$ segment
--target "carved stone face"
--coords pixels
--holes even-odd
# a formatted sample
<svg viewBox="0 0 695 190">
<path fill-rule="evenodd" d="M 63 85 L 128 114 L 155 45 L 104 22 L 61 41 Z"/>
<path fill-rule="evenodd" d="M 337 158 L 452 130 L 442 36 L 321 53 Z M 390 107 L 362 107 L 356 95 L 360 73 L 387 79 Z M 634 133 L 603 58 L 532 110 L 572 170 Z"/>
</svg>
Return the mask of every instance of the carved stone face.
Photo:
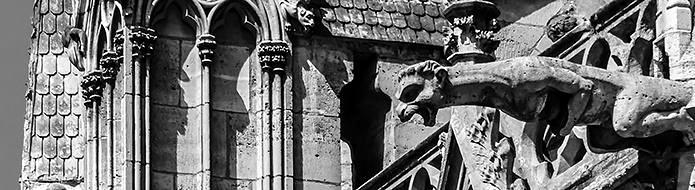
<svg viewBox="0 0 695 190">
<path fill-rule="evenodd" d="M 446 70 L 437 63 L 433 61 L 426 61 L 407 67 L 399 73 L 399 89 L 396 96 L 401 102 L 396 110 L 401 121 L 404 122 L 410 120 L 415 113 L 423 116 L 425 126 L 433 126 L 436 122 L 437 111 L 444 103 L 445 98 L 442 92 L 442 88 L 447 76 Z"/>
<path fill-rule="evenodd" d="M 300 24 L 301 24 L 305 27 L 313 27 L 314 25 L 314 13 L 302 6 L 298 6 L 297 9 L 297 18 Z"/>
</svg>

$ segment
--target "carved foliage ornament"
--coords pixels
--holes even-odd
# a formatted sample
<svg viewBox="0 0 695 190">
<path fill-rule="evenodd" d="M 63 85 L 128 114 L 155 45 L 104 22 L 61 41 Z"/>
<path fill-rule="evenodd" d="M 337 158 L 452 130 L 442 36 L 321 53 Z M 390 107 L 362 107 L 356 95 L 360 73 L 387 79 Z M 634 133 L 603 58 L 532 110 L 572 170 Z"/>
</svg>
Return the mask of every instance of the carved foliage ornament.
<svg viewBox="0 0 695 190">
<path fill-rule="evenodd" d="M 108 51 L 103 53 L 101 58 L 99 62 L 100 66 L 103 71 L 103 76 L 106 81 L 113 82 L 119 70 L 122 63 L 122 56 L 121 56 L 117 53 L 112 51 Z"/>
<path fill-rule="evenodd" d="M 287 63 L 288 59 L 290 55 L 290 48 L 288 43 L 284 42 L 265 42 L 260 44 L 259 49 L 259 61 L 261 64 L 263 70 L 283 71 Z"/>
<path fill-rule="evenodd" d="M 157 38 L 156 34 L 154 30 L 146 27 L 138 26 L 131 26 L 130 29 L 131 30 L 128 36 L 129 39 L 132 43 L 133 52 L 133 56 L 139 58 L 143 58 L 143 57 L 151 54 L 153 50 L 153 42 Z"/>
<path fill-rule="evenodd" d="M 101 97 L 105 87 L 105 79 L 102 72 L 98 70 L 95 70 L 84 76 L 81 82 L 82 91 L 82 95 L 85 100 L 85 105 L 89 107 L 94 104 L 93 103 L 101 101 Z"/>
</svg>

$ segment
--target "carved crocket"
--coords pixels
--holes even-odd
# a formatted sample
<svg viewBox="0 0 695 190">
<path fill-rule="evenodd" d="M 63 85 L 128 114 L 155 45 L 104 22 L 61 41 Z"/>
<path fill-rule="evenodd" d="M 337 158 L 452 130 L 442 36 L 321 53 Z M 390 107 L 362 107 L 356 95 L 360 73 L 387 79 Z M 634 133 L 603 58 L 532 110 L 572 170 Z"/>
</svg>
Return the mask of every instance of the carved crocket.
<svg viewBox="0 0 695 190">
<path fill-rule="evenodd" d="M 685 83 L 663 79 L 609 71 L 598 68 L 579 65 L 565 60 L 545 57 L 519 57 L 490 63 L 444 67 L 433 61 L 426 61 L 407 67 L 399 73 L 400 88 L 396 96 L 401 102 L 396 111 L 402 121 L 408 120 L 416 113 L 422 116 L 427 126 L 434 125 L 435 116 L 439 108 L 461 105 L 476 105 L 496 108 L 521 121 L 545 121 L 556 134 L 567 135 L 575 125 L 588 125 L 589 147 L 595 152 L 613 151 L 631 147 L 640 148 L 650 152 L 660 152 L 660 144 L 680 148 L 690 145 L 695 139 L 694 131 L 695 123 L 687 111 L 692 98 L 693 87 Z M 661 134 L 674 131 L 678 133 L 678 141 L 672 141 L 673 137 L 665 137 Z"/>
</svg>

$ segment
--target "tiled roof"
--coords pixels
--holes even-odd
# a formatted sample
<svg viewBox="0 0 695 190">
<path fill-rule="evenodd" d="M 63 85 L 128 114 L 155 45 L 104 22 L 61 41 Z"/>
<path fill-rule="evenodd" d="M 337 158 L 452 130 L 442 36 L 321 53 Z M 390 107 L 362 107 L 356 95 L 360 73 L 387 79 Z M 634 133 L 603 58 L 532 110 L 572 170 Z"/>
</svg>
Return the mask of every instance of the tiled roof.
<svg viewBox="0 0 695 190">
<path fill-rule="evenodd" d="M 71 17 L 73 13 L 71 5 L 62 0 L 37 0 L 34 6 L 35 13 L 32 21 L 33 33 L 31 39 L 31 58 L 27 97 L 28 105 L 28 113 L 24 133 L 24 141 L 22 178 L 30 180 L 76 180 L 78 176 L 79 163 L 83 161 L 84 151 L 84 139 L 81 124 L 84 110 L 79 85 L 81 78 L 81 72 L 72 65 L 64 51 L 63 45 L 61 41 L 64 29 L 70 25 Z"/>
<path fill-rule="evenodd" d="M 322 25 L 334 36 L 387 41 L 415 43 L 442 46 L 444 43 L 444 32 L 449 25 L 448 21 L 444 18 L 442 13 L 446 7 L 445 1 L 441 0 L 326 0 L 328 7 L 321 8 L 321 13 L 317 14 L 322 17 Z"/>
</svg>

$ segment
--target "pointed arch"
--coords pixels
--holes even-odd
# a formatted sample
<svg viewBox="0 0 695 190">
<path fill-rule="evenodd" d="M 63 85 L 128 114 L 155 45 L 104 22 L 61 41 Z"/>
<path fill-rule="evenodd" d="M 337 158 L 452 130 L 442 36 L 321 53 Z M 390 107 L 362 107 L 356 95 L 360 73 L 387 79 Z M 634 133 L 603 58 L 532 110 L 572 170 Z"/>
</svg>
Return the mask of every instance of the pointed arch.
<svg viewBox="0 0 695 190">
<path fill-rule="evenodd" d="M 261 36 L 259 19 L 256 13 L 253 13 L 252 7 L 245 3 L 240 1 L 228 1 L 218 5 L 211 10 L 208 22 L 210 23 L 209 33 L 214 35 L 219 44 L 235 44 L 249 47 L 254 46 L 260 42 Z"/>
<path fill-rule="evenodd" d="M 206 16 L 202 7 L 198 4 L 187 0 L 183 1 L 169 0 L 157 0 L 151 12 L 152 13 L 149 17 L 149 27 L 154 29 L 160 35 L 170 37 L 192 40 L 201 35 L 207 30 Z"/>
</svg>

